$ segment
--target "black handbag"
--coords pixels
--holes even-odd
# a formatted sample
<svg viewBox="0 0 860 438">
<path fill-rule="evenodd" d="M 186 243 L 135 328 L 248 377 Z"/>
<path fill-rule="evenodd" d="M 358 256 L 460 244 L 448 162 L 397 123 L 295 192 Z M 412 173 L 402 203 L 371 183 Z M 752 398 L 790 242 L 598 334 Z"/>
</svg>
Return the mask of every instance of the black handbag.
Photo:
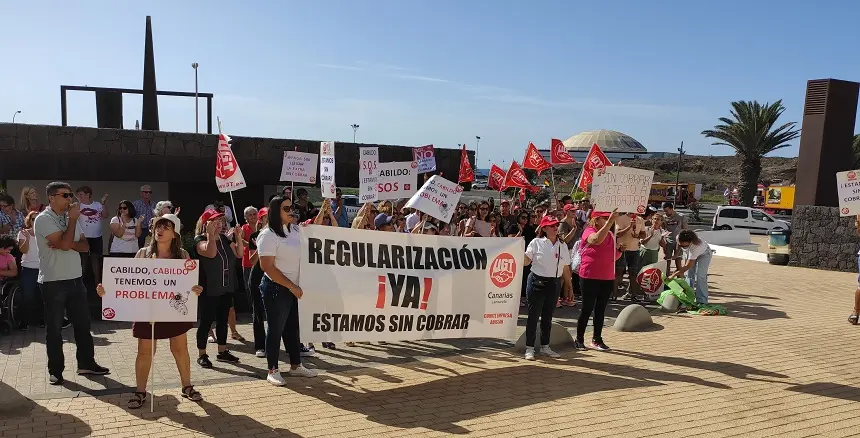
<svg viewBox="0 0 860 438">
<path fill-rule="evenodd" d="M 561 245 L 556 251 L 557 266 L 556 267 L 556 273 L 554 277 L 543 277 L 532 273 L 532 289 L 534 293 L 540 293 L 547 289 L 549 286 L 555 287 L 556 283 L 558 280 L 558 273 L 560 262 L 560 251 Z"/>
</svg>

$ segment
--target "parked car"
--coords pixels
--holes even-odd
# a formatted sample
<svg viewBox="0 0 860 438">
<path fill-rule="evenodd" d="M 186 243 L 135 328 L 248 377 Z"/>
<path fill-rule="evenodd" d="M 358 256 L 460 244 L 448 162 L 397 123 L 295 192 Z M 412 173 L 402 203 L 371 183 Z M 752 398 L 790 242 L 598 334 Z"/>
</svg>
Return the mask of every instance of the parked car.
<svg viewBox="0 0 860 438">
<path fill-rule="evenodd" d="M 358 211 L 360 210 L 359 197 L 355 195 L 343 195 L 342 197 L 344 206 L 346 209 L 349 223 L 351 224 L 353 220 L 357 215 Z"/>
<path fill-rule="evenodd" d="M 765 234 L 769 231 L 774 230 L 790 230 L 790 222 L 778 219 L 765 212 L 755 208 L 739 206 L 719 206 L 714 214 L 713 225 L 714 230 L 746 229 L 752 234 Z"/>
<path fill-rule="evenodd" d="M 486 181 L 477 181 L 472 184 L 472 189 L 477 190 L 486 190 L 488 189 L 488 185 Z"/>
</svg>

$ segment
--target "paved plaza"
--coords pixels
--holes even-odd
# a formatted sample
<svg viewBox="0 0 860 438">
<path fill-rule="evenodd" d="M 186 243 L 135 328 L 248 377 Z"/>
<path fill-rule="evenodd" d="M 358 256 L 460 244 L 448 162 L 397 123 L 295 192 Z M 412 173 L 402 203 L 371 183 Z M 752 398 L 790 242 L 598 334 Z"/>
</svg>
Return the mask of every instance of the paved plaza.
<svg viewBox="0 0 860 438">
<path fill-rule="evenodd" d="M 47 385 L 43 329 L 0 338 L 0 437 L 86 436 L 135 437 L 234 436 L 372 437 L 467 435 L 471 436 L 684 437 L 738 436 L 753 437 L 859 436 L 860 367 L 853 355 L 853 346 L 860 344 L 860 328 L 848 325 L 856 274 L 807 270 L 716 257 L 711 267 L 711 300 L 728 308 L 728 316 L 667 315 L 651 309 L 658 329 L 639 333 L 620 333 L 608 329 L 604 337 L 613 352 L 580 352 L 561 348 L 562 359 L 527 362 L 511 349 L 511 342 L 495 340 L 432 341 L 373 344 L 319 351 L 307 364 L 321 371 L 317 379 L 287 378 L 287 387 L 275 388 L 264 381 L 265 360 L 253 357 L 250 345 L 230 344 L 242 361 L 238 366 L 216 363 L 214 370 L 204 370 L 192 363 L 192 379 L 206 399 L 201 405 L 180 398 L 175 366 L 165 344 L 156 355 L 155 413 L 124 408 L 134 381 L 133 365 L 136 345 L 127 323 L 95 323 L 96 358 L 114 371 L 110 376 L 87 378 L 74 375 L 74 343 L 66 342 L 67 382 L 63 388 Z M 572 329 L 579 309 L 561 309 L 559 321 Z M 243 323 L 239 331 L 250 338 L 250 324 Z M 612 304 L 615 315 L 622 304 Z"/>
</svg>

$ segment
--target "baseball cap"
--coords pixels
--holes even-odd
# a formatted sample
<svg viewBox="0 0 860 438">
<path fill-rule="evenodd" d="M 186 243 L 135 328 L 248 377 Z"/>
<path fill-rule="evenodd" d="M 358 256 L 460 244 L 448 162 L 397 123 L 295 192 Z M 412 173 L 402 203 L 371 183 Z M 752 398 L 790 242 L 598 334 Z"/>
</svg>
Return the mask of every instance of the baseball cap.
<svg viewBox="0 0 860 438">
<path fill-rule="evenodd" d="M 375 217 L 374 222 L 374 226 L 377 230 L 383 226 L 390 224 L 392 221 L 392 217 L 387 215 L 383 213 L 380 213 Z"/>
<path fill-rule="evenodd" d="M 571 204 L 566 204 L 565 206 L 564 204 L 563 210 L 566 212 L 571 210 L 575 210 L 577 208 L 575 205 Z"/>
<path fill-rule="evenodd" d="M 539 225 L 541 228 L 550 226 L 557 225 L 559 222 L 557 218 L 551 215 L 548 215 L 543 217 Z"/>
<path fill-rule="evenodd" d="M 591 213 L 591 217 L 607 217 L 607 218 L 611 216 L 611 212 L 596 212 L 596 211 Z"/>
<path fill-rule="evenodd" d="M 510 201 L 506 199 L 500 202 L 500 205 L 509 204 L 510 204 Z"/>
<path fill-rule="evenodd" d="M 268 207 L 264 207 L 259 210 L 257 215 L 258 219 L 260 219 L 268 215 Z"/>
<path fill-rule="evenodd" d="M 201 222 L 205 224 L 207 222 L 210 220 L 226 216 L 223 212 L 219 212 L 215 210 L 211 209 L 207 209 L 202 215 L 201 218 Z"/>
<path fill-rule="evenodd" d="M 181 228 L 181 222 L 179 218 L 174 214 L 165 214 L 158 218 L 155 223 L 156 227 L 159 222 L 168 221 L 172 222 L 174 226 L 174 230 L 178 232 Z"/>
</svg>

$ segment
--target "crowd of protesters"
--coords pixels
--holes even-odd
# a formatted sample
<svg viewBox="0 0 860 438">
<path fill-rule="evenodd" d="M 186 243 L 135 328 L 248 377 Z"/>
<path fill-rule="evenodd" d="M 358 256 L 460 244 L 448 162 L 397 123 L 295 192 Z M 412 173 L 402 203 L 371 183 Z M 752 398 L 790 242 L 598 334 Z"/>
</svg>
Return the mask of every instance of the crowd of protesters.
<svg viewBox="0 0 860 438">
<path fill-rule="evenodd" d="M 252 314 L 253 340 L 256 357 L 267 359 L 268 381 L 276 386 L 286 384 L 278 366 L 282 342 L 289 357 L 289 376 L 314 377 L 316 372 L 302 366 L 302 358 L 316 354 L 313 344 L 302 345 L 299 332 L 299 303 L 304 291 L 298 286 L 301 229 L 309 224 L 387 232 L 482 238 L 523 238 L 524 248 L 521 306 L 527 308 L 525 359 L 534 360 L 536 355 L 559 357 L 548 345 L 554 308 L 582 305 L 575 340 L 576 349 L 585 349 L 584 332 L 593 315 L 592 349 L 609 350 L 601 335 L 607 303 L 622 291 L 624 300 L 641 301 L 635 278 L 641 267 L 658 262 L 661 248 L 667 265 L 676 262 L 674 277 L 685 273 L 696 291 L 697 302 L 707 304 L 707 272 L 711 254 L 707 244 L 688 228 L 687 219 L 666 202 L 661 213 L 652 209 L 641 215 L 602 211 L 586 199 L 575 201 L 569 196 L 531 206 L 505 200 L 489 199 L 458 204 L 451 221 L 445 222 L 405 206 L 406 199 L 364 204 L 351 221 L 340 189 L 318 207 L 309 200 L 307 188 L 285 189 L 265 206 L 244 208 L 241 225 L 230 207 L 219 201 L 208 205 L 193 227 L 193 247 L 187 252 L 182 246 L 180 211 L 169 201 L 154 202 L 150 186 L 142 185 L 140 200 L 120 200 L 113 214 L 107 209 L 107 194 L 94 202 L 92 189 L 85 186 L 73 189 L 66 183 L 50 183 L 44 191 L 49 204 L 41 204 L 39 193 L 33 186 L 23 189 L 19 204 L 7 195 L 0 195 L 0 280 L 19 276 L 25 309 L 18 329 L 27 331 L 29 323 L 45 326 L 50 384 L 63 384 L 63 359 L 61 327 L 74 326 L 79 374 L 108 374 L 109 370 L 96 364 L 82 272 L 91 270 L 97 283 L 101 280 L 103 238 L 102 221 L 109 220 L 108 255 L 114 257 L 197 259 L 201 270 L 200 282 L 192 291 L 200 296 L 196 332 L 197 364 L 204 369 L 213 367 L 206 344 L 217 343 L 216 361 L 235 364 L 240 361 L 227 347 L 228 328 L 234 340 L 244 342 L 235 325 L 235 290 L 245 290 Z M 187 332 L 195 327 L 190 323 L 158 323 L 154 332 L 148 322 L 135 322 L 132 335 L 139 340 L 136 364 L 137 387 L 127 407 L 140 408 L 145 402 L 148 373 L 156 340 L 168 339 L 182 382 L 182 396 L 199 402 L 203 397 L 191 384 Z M 536 350 L 538 325 L 541 329 L 540 344 Z M 98 283 L 97 293 L 103 296 L 105 289 Z M 336 348 L 331 342 L 322 347 Z"/>
</svg>

